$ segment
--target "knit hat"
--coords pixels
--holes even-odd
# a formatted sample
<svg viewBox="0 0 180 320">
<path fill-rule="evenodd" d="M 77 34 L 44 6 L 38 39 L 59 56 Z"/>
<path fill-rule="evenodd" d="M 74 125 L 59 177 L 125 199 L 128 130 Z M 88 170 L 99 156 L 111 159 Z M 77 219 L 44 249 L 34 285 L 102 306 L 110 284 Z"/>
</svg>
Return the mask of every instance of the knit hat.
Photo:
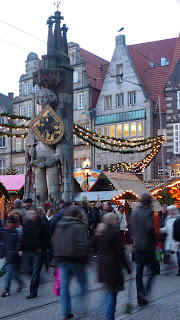
<svg viewBox="0 0 180 320">
<path fill-rule="evenodd" d="M 176 211 L 177 209 L 178 208 L 174 205 L 171 205 L 166 207 L 167 211 Z"/>
<path fill-rule="evenodd" d="M 33 203 L 33 200 L 30 198 L 28 198 L 23 202 L 28 203 Z"/>
</svg>

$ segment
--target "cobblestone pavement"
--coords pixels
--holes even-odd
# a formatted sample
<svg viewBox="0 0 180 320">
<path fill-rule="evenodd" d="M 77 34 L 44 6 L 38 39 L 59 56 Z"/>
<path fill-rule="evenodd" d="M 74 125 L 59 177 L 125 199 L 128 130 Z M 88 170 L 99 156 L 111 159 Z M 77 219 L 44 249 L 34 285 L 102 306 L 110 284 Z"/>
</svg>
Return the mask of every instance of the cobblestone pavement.
<svg viewBox="0 0 180 320">
<path fill-rule="evenodd" d="M 125 275 L 125 290 L 118 294 L 116 313 L 116 320 L 126 319 L 127 320 L 148 320 L 152 319 L 159 320 L 180 320 L 180 277 L 175 276 L 176 270 L 177 272 L 175 261 L 169 266 L 161 264 L 161 274 L 155 278 L 148 306 L 144 308 L 136 307 L 135 265 L 132 276 Z M 59 298 L 53 295 L 52 288 L 53 274 L 53 270 L 51 267 L 48 273 L 43 272 L 37 298 L 27 301 L 26 296 L 29 292 L 29 279 L 25 275 L 26 285 L 22 293 L 16 293 L 17 286 L 15 282 L 12 283 L 11 296 L 4 298 L 0 297 L 0 320 L 10 319 L 13 320 L 44 320 L 48 319 L 59 320 L 61 319 Z M 79 306 L 78 291 L 78 286 L 75 280 L 72 281 L 71 288 L 74 319 L 91 320 L 105 320 L 105 301 L 106 296 L 102 284 L 97 283 L 96 278 L 96 263 L 94 260 L 88 267 L 89 288 L 86 297 L 86 308 L 87 312 L 86 316 L 80 316 L 81 307 Z M 132 313 L 129 315 L 124 313 L 125 306 L 128 301 L 128 292 L 131 288 L 131 295 Z M 3 279 L 0 277 L 0 288 L 3 292 Z"/>
</svg>

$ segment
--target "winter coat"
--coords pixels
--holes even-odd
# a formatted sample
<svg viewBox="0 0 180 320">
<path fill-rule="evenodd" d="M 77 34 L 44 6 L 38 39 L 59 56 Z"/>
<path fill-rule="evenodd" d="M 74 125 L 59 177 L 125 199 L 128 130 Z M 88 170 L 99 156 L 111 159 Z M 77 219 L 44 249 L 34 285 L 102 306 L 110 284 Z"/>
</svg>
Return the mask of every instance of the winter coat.
<svg viewBox="0 0 180 320">
<path fill-rule="evenodd" d="M 51 232 L 50 234 L 50 229 L 48 221 L 46 221 L 38 217 L 38 219 L 34 221 L 30 220 L 26 221 L 23 228 L 23 241 L 21 249 L 23 251 L 35 251 L 39 249 L 43 250 L 44 251 L 48 248 L 50 240 Z"/>
<path fill-rule="evenodd" d="M 127 227 L 127 223 L 126 216 L 125 212 L 121 213 L 120 211 L 117 211 L 118 217 L 119 215 L 120 226 L 120 230 L 125 231 L 125 230 Z"/>
<path fill-rule="evenodd" d="M 162 233 L 166 233 L 167 234 L 165 242 L 165 250 L 168 250 L 176 252 L 179 251 L 179 245 L 180 243 L 176 241 L 175 240 L 173 237 L 173 230 L 174 232 L 173 226 L 176 219 L 180 217 L 179 216 L 178 214 L 174 214 L 173 216 L 167 216 L 165 223 L 165 226 L 162 228 L 160 228 L 160 232 Z"/>
<path fill-rule="evenodd" d="M 142 251 L 154 251 L 156 243 L 155 232 L 153 217 L 153 210 L 146 206 L 144 206 L 140 203 L 138 207 L 131 213 L 130 224 L 130 231 L 133 237 L 135 250 Z"/>
<path fill-rule="evenodd" d="M 81 262 L 83 258 L 84 259 L 87 254 L 87 238 L 86 234 L 85 229 L 82 222 L 77 218 L 70 216 L 65 216 L 58 222 L 52 239 L 54 256 L 58 258 L 59 261 L 74 262 Z"/>
<path fill-rule="evenodd" d="M 11 229 L 7 228 L 5 228 L 3 235 L 3 245 L 1 255 L 1 257 L 6 257 L 6 263 L 9 264 L 17 264 L 20 262 L 20 258 L 18 254 L 22 241 L 22 237 L 16 229 L 16 228 Z"/>
<path fill-rule="evenodd" d="M 99 223 L 100 223 L 100 212 L 101 212 L 98 208 L 94 207 L 91 213 L 92 221 L 92 230 L 94 231 Z"/>
<path fill-rule="evenodd" d="M 119 229 L 114 227 L 111 225 L 104 225 L 106 226 L 101 235 L 96 235 L 96 239 L 98 246 L 98 281 L 104 283 L 109 291 L 115 292 L 120 291 L 124 289 L 124 280 L 122 272 L 123 267 L 126 267 L 129 273 L 130 269 L 129 264 L 125 255 L 124 250 L 121 234 Z"/>
<path fill-rule="evenodd" d="M 53 234 L 57 224 L 59 220 L 61 220 L 64 214 L 64 211 L 66 210 L 62 209 L 61 210 L 57 212 L 57 213 L 53 215 L 52 219 L 50 221 L 51 230 L 52 234 Z"/>
</svg>

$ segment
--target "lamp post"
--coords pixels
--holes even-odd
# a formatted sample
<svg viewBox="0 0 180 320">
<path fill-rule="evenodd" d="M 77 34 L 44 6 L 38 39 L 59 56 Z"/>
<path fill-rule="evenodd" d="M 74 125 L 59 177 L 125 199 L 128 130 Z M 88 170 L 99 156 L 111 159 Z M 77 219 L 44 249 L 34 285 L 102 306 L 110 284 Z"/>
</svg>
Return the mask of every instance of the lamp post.
<svg viewBox="0 0 180 320">
<path fill-rule="evenodd" d="M 86 192 L 88 192 L 88 184 L 91 170 L 91 167 L 86 167 L 85 170 L 86 184 Z"/>
</svg>

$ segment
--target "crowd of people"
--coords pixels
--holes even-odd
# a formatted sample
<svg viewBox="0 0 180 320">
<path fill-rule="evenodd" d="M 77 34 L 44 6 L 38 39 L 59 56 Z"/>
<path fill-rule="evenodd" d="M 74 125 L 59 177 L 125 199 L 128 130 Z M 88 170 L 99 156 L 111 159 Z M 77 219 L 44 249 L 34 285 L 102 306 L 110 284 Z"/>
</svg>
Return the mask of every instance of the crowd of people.
<svg viewBox="0 0 180 320">
<path fill-rule="evenodd" d="M 73 318 L 70 290 L 69 288 L 72 277 L 76 278 L 80 286 L 81 308 L 82 314 L 85 314 L 84 305 L 85 294 L 87 290 L 87 265 L 92 258 L 97 262 L 97 270 L 98 280 L 105 285 L 107 292 L 106 320 L 114 320 L 118 292 L 124 290 L 124 269 L 130 275 L 132 271 L 132 264 L 130 257 L 126 252 L 128 247 L 133 247 L 132 258 L 136 264 L 136 276 L 137 302 L 139 306 L 146 306 L 148 302 L 148 295 L 155 275 L 160 273 L 160 266 L 155 254 L 157 244 L 162 243 L 163 256 L 165 264 L 169 262 L 172 252 L 177 254 L 178 271 L 175 276 L 180 276 L 180 219 L 178 210 L 175 205 L 168 206 L 164 204 L 161 211 L 157 214 L 153 209 L 153 198 L 148 192 L 141 196 L 140 201 L 135 210 L 127 216 L 124 205 L 115 206 L 107 200 L 102 204 L 98 200 L 89 214 L 88 210 L 75 201 L 66 201 L 60 200 L 54 212 L 51 207 L 46 210 L 42 207 L 34 207 L 32 199 L 26 199 L 24 203 L 20 199 L 15 199 L 13 208 L 6 221 L 0 220 L 0 259 L 6 259 L 4 289 L 1 296 L 7 298 L 10 294 L 11 284 L 13 277 L 18 283 L 17 292 L 21 292 L 25 284 L 23 273 L 29 274 L 31 278 L 30 289 L 27 299 L 32 299 L 37 297 L 41 271 L 44 263 L 46 270 L 50 266 L 60 269 L 61 278 L 60 293 L 61 314 L 63 320 Z M 143 271 L 145 265 L 149 266 L 149 274 L 145 285 L 143 281 Z"/>
</svg>

